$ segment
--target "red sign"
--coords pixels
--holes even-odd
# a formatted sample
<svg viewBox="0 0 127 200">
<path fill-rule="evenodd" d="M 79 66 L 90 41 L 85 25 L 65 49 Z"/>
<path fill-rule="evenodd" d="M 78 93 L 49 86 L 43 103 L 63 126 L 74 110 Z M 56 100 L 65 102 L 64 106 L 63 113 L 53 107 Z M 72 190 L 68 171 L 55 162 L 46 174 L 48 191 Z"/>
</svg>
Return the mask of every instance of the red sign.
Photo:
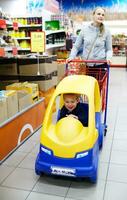
<svg viewBox="0 0 127 200">
<path fill-rule="evenodd" d="M 4 48 L 1 47 L 0 50 L 0 57 L 5 57 L 5 52 Z"/>
<path fill-rule="evenodd" d="M 13 47 L 12 50 L 12 52 L 14 56 L 18 54 L 18 51 L 16 47 Z"/>
<path fill-rule="evenodd" d="M 6 27 L 6 20 L 2 19 L 0 19 L 0 28 L 5 29 Z"/>
<path fill-rule="evenodd" d="M 18 30 L 18 23 L 17 22 L 13 22 L 13 30 Z"/>
</svg>

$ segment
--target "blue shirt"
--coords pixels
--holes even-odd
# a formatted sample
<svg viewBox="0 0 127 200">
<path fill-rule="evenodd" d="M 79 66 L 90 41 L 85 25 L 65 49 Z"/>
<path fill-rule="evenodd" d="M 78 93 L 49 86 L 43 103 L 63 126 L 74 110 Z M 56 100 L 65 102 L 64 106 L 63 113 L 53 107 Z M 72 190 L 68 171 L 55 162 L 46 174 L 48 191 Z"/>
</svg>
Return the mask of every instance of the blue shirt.
<svg viewBox="0 0 127 200">
<path fill-rule="evenodd" d="M 59 118 L 58 116 L 58 120 L 59 120 L 65 117 L 70 114 L 72 114 L 78 117 L 78 119 L 83 125 L 84 126 L 88 126 L 88 104 L 80 103 L 79 102 L 74 110 L 70 111 L 64 106 L 61 108 Z"/>
</svg>

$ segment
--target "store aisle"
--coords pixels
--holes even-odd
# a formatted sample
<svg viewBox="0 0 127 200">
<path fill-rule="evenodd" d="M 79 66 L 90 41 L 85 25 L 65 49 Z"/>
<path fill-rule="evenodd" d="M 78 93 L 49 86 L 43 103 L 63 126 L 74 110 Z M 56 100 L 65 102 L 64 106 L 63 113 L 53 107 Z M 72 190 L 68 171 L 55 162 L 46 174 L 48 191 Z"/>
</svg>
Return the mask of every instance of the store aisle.
<svg viewBox="0 0 127 200">
<path fill-rule="evenodd" d="M 96 185 L 80 180 L 76 180 L 68 178 L 43 176 L 41 177 L 37 176 L 34 171 L 34 164 L 37 154 L 39 147 L 39 140 L 40 130 L 38 131 L 9 157 L 0 167 L 0 200 L 43 200 L 87 200 L 126 200 L 127 196 L 127 120 L 127 94 L 126 90 L 127 86 L 127 73 L 125 69 L 117 69 L 113 68 L 115 69 L 111 69 L 110 76 L 109 98 L 108 109 L 108 115 L 107 119 L 108 129 L 107 135 L 104 139 L 104 145 L 103 149 L 100 153 L 99 172 L 98 182 Z"/>
</svg>

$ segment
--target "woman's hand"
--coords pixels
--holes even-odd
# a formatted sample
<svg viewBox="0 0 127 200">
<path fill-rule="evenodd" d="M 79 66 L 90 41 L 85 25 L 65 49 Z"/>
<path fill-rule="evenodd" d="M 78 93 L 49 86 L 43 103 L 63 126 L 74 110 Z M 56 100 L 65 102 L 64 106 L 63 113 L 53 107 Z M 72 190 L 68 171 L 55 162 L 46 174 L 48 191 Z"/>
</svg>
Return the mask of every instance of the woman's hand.
<svg viewBox="0 0 127 200">
<path fill-rule="evenodd" d="M 68 58 L 67 60 L 66 58 L 66 63 L 68 63 L 72 61 L 72 59 Z"/>
<path fill-rule="evenodd" d="M 111 60 L 108 59 L 107 62 L 108 65 L 111 65 L 112 61 L 111 63 Z"/>
</svg>

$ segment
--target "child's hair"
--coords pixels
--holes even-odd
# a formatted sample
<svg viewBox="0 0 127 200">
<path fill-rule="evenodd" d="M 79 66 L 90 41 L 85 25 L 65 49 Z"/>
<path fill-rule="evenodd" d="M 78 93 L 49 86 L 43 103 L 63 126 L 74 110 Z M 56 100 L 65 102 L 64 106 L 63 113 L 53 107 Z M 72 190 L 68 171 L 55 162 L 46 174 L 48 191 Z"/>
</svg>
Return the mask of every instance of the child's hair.
<svg viewBox="0 0 127 200">
<path fill-rule="evenodd" d="M 101 36 L 103 35 L 105 28 L 104 30 L 104 25 L 105 24 L 101 23 L 99 28 Z M 104 14 L 106 11 L 104 8 L 100 7 L 96 7 L 93 12 L 93 16 L 97 10 L 100 9 L 104 10 Z"/>
<path fill-rule="evenodd" d="M 80 95 L 79 94 L 73 93 L 64 93 L 63 95 L 63 99 L 67 98 L 65 97 L 69 95 L 70 96 L 75 96 L 77 101 L 78 99 L 79 101 Z"/>
</svg>

